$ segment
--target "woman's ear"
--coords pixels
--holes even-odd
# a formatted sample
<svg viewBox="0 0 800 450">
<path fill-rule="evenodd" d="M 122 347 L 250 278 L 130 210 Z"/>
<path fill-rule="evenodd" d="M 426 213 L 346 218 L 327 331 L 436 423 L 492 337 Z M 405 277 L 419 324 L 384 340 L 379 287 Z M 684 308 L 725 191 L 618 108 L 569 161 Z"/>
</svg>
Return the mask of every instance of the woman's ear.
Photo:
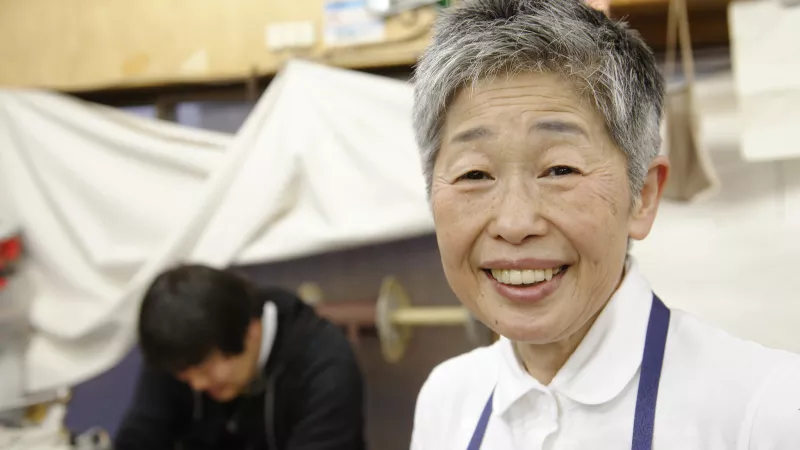
<svg viewBox="0 0 800 450">
<path fill-rule="evenodd" d="M 653 161 L 650 166 L 641 192 L 631 212 L 629 223 L 629 235 L 632 239 L 641 240 L 647 237 L 653 225 L 662 196 L 665 184 L 669 174 L 670 165 L 667 156 L 659 155 Z"/>
</svg>

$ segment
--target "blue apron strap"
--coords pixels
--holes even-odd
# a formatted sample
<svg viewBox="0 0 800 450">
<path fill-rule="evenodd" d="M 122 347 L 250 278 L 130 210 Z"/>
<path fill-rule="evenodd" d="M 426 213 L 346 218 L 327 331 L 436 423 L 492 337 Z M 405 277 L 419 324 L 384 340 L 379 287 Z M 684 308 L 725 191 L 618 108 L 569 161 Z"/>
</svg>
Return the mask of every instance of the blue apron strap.
<svg viewBox="0 0 800 450">
<path fill-rule="evenodd" d="M 632 450 L 652 450 L 654 422 L 657 397 L 670 318 L 670 311 L 657 296 L 653 293 L 651 310 L 647 329 L 641 366 L 640 381 L 637 396 L 633 431 Z M 479 450 L 483 440 L 492 410 L 494 389 L 483 410 L 468 446 L 467 450 Z"/>
<path fill-rule="evenodd" d="M 651 450 L 652 446 L 655 414 L 659 385 L 670 318 L 670 311 L 654 293 L 644 347 L 634 420 L 632 450 Z"/>
<path fill-rule="evenodd" d="M 493 400 L 494 390 L 493 388 L 491 395 L 486 403 L 468 446 L 467 450 L 479 450 L 481 446 L 493 408 Z"/>
</svg>

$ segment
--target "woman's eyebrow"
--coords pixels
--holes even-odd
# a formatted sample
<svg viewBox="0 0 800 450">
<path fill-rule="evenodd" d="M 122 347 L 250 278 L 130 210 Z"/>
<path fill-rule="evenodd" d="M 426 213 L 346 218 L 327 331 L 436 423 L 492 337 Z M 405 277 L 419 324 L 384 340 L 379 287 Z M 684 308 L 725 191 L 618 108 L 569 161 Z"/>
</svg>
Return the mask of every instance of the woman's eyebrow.
<svg viewBox="0 0 800 450">
<path fill-rule="evenodd" d="M 530 133 L 541 132 L 560 133 L 565 134 L 580 135 L 586 137 L 587 134 L 583 128 L 576 124 L 558 119 L 545 119 L 538 121 L 531 126 L 529 131 Z"/>
<path fill-rule="evenodd" d="M 484 126 L 477 126 L 458 133 L 450 139 L 450 143 L 464 143 L 476 140 L 492 137 L 496 134 Z"/>
</svg>

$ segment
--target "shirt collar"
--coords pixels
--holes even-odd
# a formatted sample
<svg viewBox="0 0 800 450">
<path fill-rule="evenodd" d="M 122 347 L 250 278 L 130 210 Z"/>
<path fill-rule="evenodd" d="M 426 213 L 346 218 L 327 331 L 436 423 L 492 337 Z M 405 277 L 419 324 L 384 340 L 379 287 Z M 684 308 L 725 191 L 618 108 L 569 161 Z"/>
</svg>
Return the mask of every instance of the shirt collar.
<svg viewBox="0 0 800 450">
<path fill-rule="evenodd" d="M 517 358 L 511 341 L 502 336 L 497 344 L 500 358 L 498 383 L 495 393 L 494 408 L 500 415 L 531 390 L 556 392 L 577 402 L 589 405 L 598 405 L 614 399 L 633 378 L 640 366 L 652 296 L 650 285 L 639 271 L 636 261 L 630 256 L 625 276 L 621 284 L 575 351 L 546 388 L 526 372 Z"/>
<path fill-rule="evenodd" d="M 278 325 L 277 308 L 274 303 L 267 301 L 264 305 L 261 319 L 262 329 L 262 339 L 259 351 L 258 367 L 262 370 L 265 368 L 274 343 Z M 246 391 L 248 395 L 256 395 L 262 393 L 265 386 L 266 380 L 264 376 L 260 376 L 260 372 L 251 383 Z"/>
<path fill-rule="evenodd" d="M 277 330 L 277 309 L 274 303 L 268 301 L 265 302 L 262 314 L 262 339 L 259 356 L 258 366 L 264 369 L 274 342 Z"/>
</svg>

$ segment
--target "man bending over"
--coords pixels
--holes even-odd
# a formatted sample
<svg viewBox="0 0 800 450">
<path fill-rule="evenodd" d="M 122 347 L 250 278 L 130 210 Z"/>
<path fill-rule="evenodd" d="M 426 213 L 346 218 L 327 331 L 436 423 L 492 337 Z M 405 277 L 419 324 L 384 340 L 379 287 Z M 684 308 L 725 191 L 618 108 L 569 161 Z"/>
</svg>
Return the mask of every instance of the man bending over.
<svg viewBox="0 0 800 450">
<path fill-rule="evenodd" d="M 349 343 L 337 327 L 316 315 L 312 308 L 285 290 L 259 288 L 232 272 L 193 265 L 174 268 L 158 276 L 149 288 L 141 305 L 138 332 L 144 363 L 134 398 L 116 437 L 115 450 L 202 450 L 206 449 L 247 450 L 364 450 L 363 378 Z"/>
</svg>

